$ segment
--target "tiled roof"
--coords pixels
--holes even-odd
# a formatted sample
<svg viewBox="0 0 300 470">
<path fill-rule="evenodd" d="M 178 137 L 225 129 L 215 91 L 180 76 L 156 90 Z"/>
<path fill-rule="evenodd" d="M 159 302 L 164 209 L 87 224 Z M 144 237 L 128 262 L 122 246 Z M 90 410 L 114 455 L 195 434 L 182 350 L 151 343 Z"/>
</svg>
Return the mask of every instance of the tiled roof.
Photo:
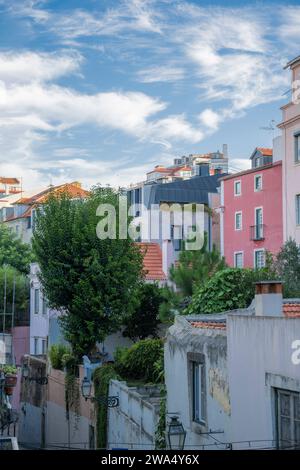
<svg viewBox="0 0 300 470">
<path fill-rule="evenodd" d="M 270 148 L 261 148 L 259 147 L 256 149 L 262 153 L 262 155 L 267 156 L 272 156 L 273 154 L 273 150 Z"/>
<path fill-rule="evenodd" d="M 284 303 L 283 306 L 283 311 L 285 316 L 291 318 L 300 318 L 300 303 L 294 303 L 290 302 L 292 303 Z"/>
<path fill-rule="evenodd" d="M 224 321 L 206 321 L 202 320 L 204 321 L 191 321 L 190 323 L 193 327 L 198 328 L 204 329 L 208 329 L 225 330 L 226 328 L 226 322 Z"/>
<path fill-rule="evenodd" d="M 0 177 L 0 183 L 5 184 L 10 184 L 15 185 L 13 184 L 19 185 L 20 183 L 20 181 L 16 178 L 12 178 Z"/>
<path fill-rule="evenodd" d="M 140 242 L 136 243 L 141 249 L 144 256 L 143 261 L 144 268 L 145 274 L 145 280 L 167 280 L 166 276 L 162 268 L 162 254 L 160 246 L 158 243 L 146 242 Z"/>
<path fill-rule="evenodd" d="M 50 187 L 40 193 L 37 194 L 26 200 L 26 204 L 39 203 L 44 203 L 51 192 L 57 194 L 67 193 L 70 197 L 74 198 L 79 197 L 88 197 L 89 192 L 81 188 L 81 186 L 77 183 L 67 183 L 59 186 L 54 187 Z"/>
</svg>

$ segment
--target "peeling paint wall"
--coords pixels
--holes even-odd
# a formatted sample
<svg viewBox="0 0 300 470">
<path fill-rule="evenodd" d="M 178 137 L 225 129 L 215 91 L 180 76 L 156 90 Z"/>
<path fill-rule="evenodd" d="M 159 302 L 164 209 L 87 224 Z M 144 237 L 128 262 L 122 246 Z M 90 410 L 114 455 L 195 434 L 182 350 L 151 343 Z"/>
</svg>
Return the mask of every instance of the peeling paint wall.
<svg viewBox="0 0 300 470">
<path fill-rule="evenodd" d="M 227 365 L 227 345 L 226 330 L 205 329 L 192 327 L 185 317 L 177 317 L 175 323 L 168 331 L 165 346 L 165 371 L 167 391 L 167 412 L 172 413 L 178 413 L 181 421 L 187 433 L 185 448 L 200 448 L 205 445 L 212 449 L 218 448 L 215 439 L 224 442 L 230 442 L 230 415 L 231 411 L 230 404 Z M 205 359 L 206 381 L 206 408 L 207 418 L 205 427 L 192 421 L 192 400 L 191 377 L 189 361 L 190 354 L 202 354 Z M 218 430 L 218 434 L 200 434 Z M 219 448 L 224 448 L 224 445 Z"/>
</svg>

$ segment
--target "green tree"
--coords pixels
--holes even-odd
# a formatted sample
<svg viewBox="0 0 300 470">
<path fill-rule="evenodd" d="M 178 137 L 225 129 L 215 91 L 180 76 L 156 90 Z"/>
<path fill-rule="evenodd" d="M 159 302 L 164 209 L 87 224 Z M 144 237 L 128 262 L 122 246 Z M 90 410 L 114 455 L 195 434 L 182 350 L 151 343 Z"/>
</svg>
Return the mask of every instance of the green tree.
<svg viewBox="0 0 300 470">
<path fill-rule="evenodd" d="M 21 242 L 11 230 L 2 223 L 0 225 L 0 266 L 5 265 L 9 265 L 13 267 L 22 273 L 26 274 L 29 272 L 29 268 L 30 264 L 33 260 L 33 254 L 30 246 Z"/>
<path fill-rule="evenodd" d="M 284 295 L 287 298 L 300 297 L 300 248 L 294 240 L 290 239 L 282 246 L 274 261 L 274 266 L 279 278 L 283 281 Z"/>
<path fill-rule="evenodd" d="M 221 255 L 214 245 L 211 251 L 208 250 L 208 245 L 207 234 L 205 234 L 205 239 L 203 247 L 199 250 L 183 250 L 179 256 L 179 261 L 176 265 L 171 267 L 170 272 L 170 277 L 182 294 L 184 296 L 191 296 L 196 288 L 203 284 L 210 277 L 216 272 L 223 269 L 226 265 L 225 260 Z"/>
<path fill-rule="evenodd" d="M 125 328 L 123 335 L 132 339 L 142 339 L 150 336 L 154 337 L 157 336 L 157 330 L 159 323 L 159 307 L 164 299 L 162 293 L 162 291 L 157 284 L 143 283 L 137 289 L 136 296 L 138 300 L 138 304 L 131 314 L 125 318 L 124 324 Z"/>
<path fill-rule="evenodd" d="M 130 238 L 119 239 L 118 232 L 119 209 L 117 192 L 109 188 L 95 187 L 87 199 L 73 201 L 67 193 L 56 197 L 52 195 L 44 206 L 42 212 L 38 212 L 35 232 L 33 238 L 33 246 L 41 271 L 40 278 L 50 306 L 63 312 L 61 322 L 65 336 L 72 346 L 73 351 L 78 357 L 91 351 L 97 341 L 101 341 L 110 333 L 116 330 L 122 324 L 124 317 L 136 304 L 135 292 L 141 278 L 142 268 L 142 255 Z M 102 204 L 111 204 L 116 210 L 116 238 L 99 239 L 96 234 L 97 223 L 105 218 L 96 215 L 97 208 Z"/>
</svg>

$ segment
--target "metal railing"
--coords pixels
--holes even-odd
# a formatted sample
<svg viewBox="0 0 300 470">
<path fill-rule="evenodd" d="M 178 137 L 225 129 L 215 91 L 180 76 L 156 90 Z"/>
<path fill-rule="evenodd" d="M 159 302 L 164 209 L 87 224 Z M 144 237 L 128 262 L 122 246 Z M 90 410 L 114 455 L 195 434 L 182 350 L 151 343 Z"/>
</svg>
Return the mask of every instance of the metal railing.
<svg viewBox="0 0 300 470">
<path fill-rule="evenodd" d="M 256 225 L 250 226 L 250 240 L 251 240 L 255 241 L 264 240 L 265 236 L 265 225 L 263 224 L 260 224 Z"/>
</svg>

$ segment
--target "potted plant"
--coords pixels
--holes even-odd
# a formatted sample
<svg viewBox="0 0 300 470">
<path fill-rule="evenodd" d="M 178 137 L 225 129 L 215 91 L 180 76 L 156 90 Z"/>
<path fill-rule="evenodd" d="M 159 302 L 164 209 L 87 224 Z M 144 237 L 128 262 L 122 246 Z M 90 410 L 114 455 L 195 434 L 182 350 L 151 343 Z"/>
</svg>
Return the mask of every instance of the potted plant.
<svg viewBox="0 0 300 470">
<path fill-rule="evenodd" d="M 4 388 L 6 395 L 12 395 L 13 391 L 13 388 L 16 386 L 17 382 L 17 369 L 15 366 L 9 365 L 4 365 L 2 369 L 5 375 L 5 379 Z"/>
</svg>

